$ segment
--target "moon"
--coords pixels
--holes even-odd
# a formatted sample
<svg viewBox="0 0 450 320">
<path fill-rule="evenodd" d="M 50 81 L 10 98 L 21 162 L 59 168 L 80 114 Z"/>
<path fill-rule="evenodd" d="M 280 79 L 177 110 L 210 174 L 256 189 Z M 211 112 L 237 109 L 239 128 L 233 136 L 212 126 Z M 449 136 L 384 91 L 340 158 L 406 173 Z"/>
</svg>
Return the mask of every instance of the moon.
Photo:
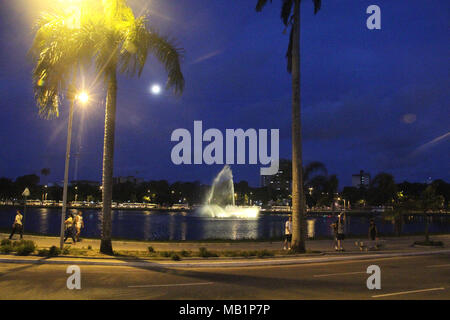
<svg viewBox="0 0 450 320">
<path fill-rule="evenodd" d="M 151 93 L 155 95 L 159 95 L 160 94 L 162 90 L 160 85 L 159 84 L 155 84 L 151 86 Z"/>
</svg>

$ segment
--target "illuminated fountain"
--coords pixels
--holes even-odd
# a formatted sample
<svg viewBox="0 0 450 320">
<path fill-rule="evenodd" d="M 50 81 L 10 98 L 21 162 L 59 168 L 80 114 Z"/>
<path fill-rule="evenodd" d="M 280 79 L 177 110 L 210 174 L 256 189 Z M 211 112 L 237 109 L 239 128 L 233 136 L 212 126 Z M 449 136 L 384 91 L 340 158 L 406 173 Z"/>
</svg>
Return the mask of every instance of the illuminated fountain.
<svg viewBox="0 0 450 320">
<path fill-rule="evenodd" d="M 251 219 L 257 218 L 259 213 L 259 208 L 254 206 L 235 206 L 235 200 L 234 187 L 232 171 L 228 165 L 225 165 L 224 167 L 215 178 L 205 204 L 197 210 L 197 214 L 203 217 L 222 218 L 228 218 Z"/>
</svg>

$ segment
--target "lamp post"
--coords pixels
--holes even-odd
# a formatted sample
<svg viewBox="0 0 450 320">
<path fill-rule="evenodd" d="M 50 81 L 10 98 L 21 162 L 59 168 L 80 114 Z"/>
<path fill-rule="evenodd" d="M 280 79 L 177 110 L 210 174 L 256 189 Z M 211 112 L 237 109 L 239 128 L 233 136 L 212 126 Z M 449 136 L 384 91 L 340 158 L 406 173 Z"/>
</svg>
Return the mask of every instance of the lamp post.
<svg viewBox="0 0 450 320">
<path fill-rule="evenodd" d="M 60 240 L 60 249 L 63 249 L 64 241 L 65 218 L 67 207 L 67 198 L 68 182 L 68 178 L 70 158 L 71 141 L 72 131 L 73 116 L 74 108 L 74 103 L 77 98 L 80 102 L 84 104 L 88 102 L 89 99 L 87 93 L 83 92 L 76 96 L 72 90 L 72 93 L 69 93 L 70 107 L 69 113 L 68 128 L 67 143 L 66 147 L 65 168 L 64 176 L 63 199 L 62 213 L 61 217 Z"/>
<path fill-rule="evenodd" d="M 22 197 L 23 195 L 25 200 L 24 207 L 24 212 L 22 222 L 22 234 L 24 231 L 24 225 L 26 213 L 27 203 L 27 197 L 30 196 L 30 192 L 28 188 L 25 188 L 22 194 Z"/>
<path fill-rule="evenodd" d="M 49 186 L 45 185 L 44 186 L 42 194 L 42 204 L 44 204 L 44 201 L 47 200 L 47 187 Z"/>
</svg>

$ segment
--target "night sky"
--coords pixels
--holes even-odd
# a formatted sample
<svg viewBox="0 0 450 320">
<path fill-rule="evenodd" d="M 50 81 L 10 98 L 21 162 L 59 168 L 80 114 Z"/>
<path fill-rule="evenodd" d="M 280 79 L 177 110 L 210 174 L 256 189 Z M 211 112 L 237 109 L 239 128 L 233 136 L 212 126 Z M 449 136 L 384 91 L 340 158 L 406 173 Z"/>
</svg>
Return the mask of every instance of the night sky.
<svg viewBox="0 0 450 320">
<path fill-rule="evenodd" d="M 330 172 L 337 174 L 341 187 L 351 184 L 351 175 L 363 169 L 373 175 L 382 171 L 392 173 L 398 183 L 404 180 L 423 182 L 428 178 L 450 180 L 449 79 L 449 40 L 450 4 L 449 0 L 413 1 L 371 0 L 323 0 L 322 10 L 314 17 L 312 1 L 304 0 L 302 6 L 302 33 L 301 46 L 304 161 L 323 161 Z M 256 0 L 233 1 L 189 0 L 130 0 L 136 14 L 146 6 L 150 13 L 150 25 L 177 40 L 177 44 L 185 49 L 183 67 L 186 83 L 185 93 L 178 99 L 169 92 L 156 96 L 150 94 L 149 87 L 155 83 L 164 84 L 166 79 L 162 67 L 153 59 L 149 60 L 141 78 L 120 77 L 116 128 L 115 175 L 134 175 L 146 179 L 166 179 L 171 182 L 197 180 L 209 184 L 222 165 L 176 165 L 171 164 L 170 153 L 175 143 L 170 141 L 171 132 L 179 127 L 193 131 L 193 120 L 202 120 L 204 129 L 217 128 L 224 132 L 228 128 L 280 129 L 280 156 L 290 158 L 291 85 L 285 58 L 288 39 L 279 16 L 281 1 L 274 0 L 261 14 L 254 11 Z M 2 0 L 0 4 L 0 176 L 13 177 L 38 172 L 46 166 L 52 170 L 48 181 L 61 181 L 63 177 L 68 115 L 67 103 L 63 105 L 60 118 L 51 121 L 40 119 L 33 100 L 31 81 L 32 66 L 26 55 L 32 40 L 32 23 L 40 11 L 51 6 L 54 1 L 20 0 Z M 88 107 L 75 112 L 72 151 L 80 151 L 78 179 L 101 180 L 104 117 L 104 91 L 97 87 L 92 89 L 95 95 Z M 235 181 L 246 180 L 255 187 L 259 184 L 259 165 L 232 165 Z M 374 3 L 381 7 L 382 30 L 366 29 L 366 7 Z M 94 76 L 86 71 L 83 82 L 88 87 Z M 70 179 L 74 178 L 74 161 L 71 161 Z"/>
</svg>

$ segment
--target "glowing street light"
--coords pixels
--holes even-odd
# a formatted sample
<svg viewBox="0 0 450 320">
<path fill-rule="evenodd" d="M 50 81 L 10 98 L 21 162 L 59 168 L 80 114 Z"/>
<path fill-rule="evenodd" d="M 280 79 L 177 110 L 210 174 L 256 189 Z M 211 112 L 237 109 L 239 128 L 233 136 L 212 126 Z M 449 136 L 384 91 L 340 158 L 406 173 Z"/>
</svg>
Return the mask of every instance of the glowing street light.
<svg viewBox="0 0 450 320">
<path fill-rule="evenodd" d="M 82 92 L 77 95 L 77 99 L 84 105 L 84 104 L 88 103 L 89 99 L 89 96 L 87 92 L 84 91 Z"/>
</svg>

